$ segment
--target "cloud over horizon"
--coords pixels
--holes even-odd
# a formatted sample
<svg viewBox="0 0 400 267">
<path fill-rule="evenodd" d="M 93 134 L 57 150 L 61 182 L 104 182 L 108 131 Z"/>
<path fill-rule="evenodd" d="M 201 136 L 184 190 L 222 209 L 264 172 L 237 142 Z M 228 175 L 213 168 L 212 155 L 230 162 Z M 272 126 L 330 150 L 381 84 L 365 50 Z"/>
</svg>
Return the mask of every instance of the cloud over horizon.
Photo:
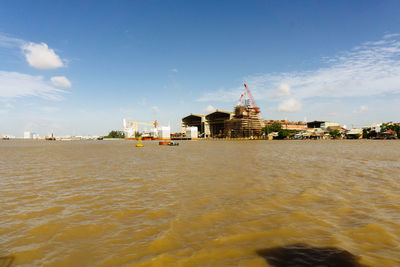
<svg viewBox="0 0 400 267">
<path fill-rule="evenodd" d="M 362 113 L 368 111 L 369 107 L 368 109 L 368 106 L 364 105 L 362 105 L 357 109 L 353 110 L 353 113 L 358 114 L 358 113 Z"/>
<path fill-rule="evenodd" d="M 293 98 L 292 98 L 284 100 L 280 105 L 279 105 L 277 110 L 280 112 L 297 112 L 301 110 L 302 108 L 302 104 L 297 100 Z"/>
<path fill-rule="evenodd" d="M 211 105 L 209 105 L 203 110 L 207 113 L 210 113 L 215 111 L 217 109 Z"/>
<path fill-rule="evenodd" d="M 61 94 L 66 92 L 65 91 L 54 87 L 41 76 L 34 76 L 20 73 L 16 72 L 12 72 L 0 71 L 0 98 L 16 98 L 30 96 L 40 97 L 45 99 L 52 100 L 62 100 Z"/>
<path fill-rule="evenodd" d="M 281 83 L 277 91 L 275 92 L 275 96 L 280 97 L 286 96 L 290 96 L 291 94 L 291 90 L 290 85 L 289 85 L 285 83 Z"/>
<path fill-rule="evenodd" d="M 280 101 L 280 97 L 292 97 L 280 103 L 277 109 L 283 112 L 290 110 L 301 111 L 301 101 L 306 99 L 317 98 L 326 98 L 330 99 L 339 98 L 368 97 L 396 93 L 400 93 L 400 34 L 389 34 L 384 36 L 381 40 L 372 42 L 366 42 L 348 51 L 345 51 L 333 57 L 322 60 L 325 66 L 309 71 L 300 71 L 276 73 L 269 73 L 261 75 L 252 75 L 244 77 L 253 93 L 256 100 L 266 100 L 275 102 Z M 207 92 L 196 101 L 209 101 L 228 102 L 233 101 L 239 96 L 240 87 L 227 90 L 219 90 L 215 92 Z"/>
</svg>

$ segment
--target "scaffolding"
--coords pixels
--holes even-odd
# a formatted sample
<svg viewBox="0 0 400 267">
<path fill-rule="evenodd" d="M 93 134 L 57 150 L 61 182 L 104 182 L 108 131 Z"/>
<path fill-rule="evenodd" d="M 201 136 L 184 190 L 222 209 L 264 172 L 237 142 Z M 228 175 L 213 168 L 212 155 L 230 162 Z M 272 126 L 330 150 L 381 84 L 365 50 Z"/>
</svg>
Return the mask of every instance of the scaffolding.
<svg viewBox="0 0 400 267">
<path fill-rule="evenodd" d="M 233 138 L 243 138 L 260 137 L 263 133 L 262 129 L 264 128 L 264 120 L 261 118 L 258 107 L 252 107 L 248 105 L 245 106 L 241 105 L 236 105 L 233 118 L 225 121 L 224 134 L 226 137 Z"/>
</svg>

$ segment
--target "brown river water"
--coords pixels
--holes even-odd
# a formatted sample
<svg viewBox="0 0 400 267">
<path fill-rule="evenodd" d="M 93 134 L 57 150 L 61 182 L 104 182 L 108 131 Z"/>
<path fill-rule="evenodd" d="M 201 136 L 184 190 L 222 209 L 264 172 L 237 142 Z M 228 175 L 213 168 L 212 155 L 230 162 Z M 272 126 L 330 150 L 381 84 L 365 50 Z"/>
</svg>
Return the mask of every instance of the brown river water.
<svg viewBox="0 0 400 267">
<path fill-rule="evenodd" d="M 400 141 L 347 140 L 339 141 L 183 141 L 176 147 L 159 146 L 157 142 L 144 142 L 144 148 L 135 148 L 136 141 L 10 141 L 0 141 L 0 266 L 290 266 L 289 261 L 303 261 L 303 266 L 316 266 L 315 261 L 325 257 L 337 266 L 400 266 Z M 339 259 L 328 258 L 339 254 Z M 342 258 L 349 262 L 343 265 Z"/>
</svg>

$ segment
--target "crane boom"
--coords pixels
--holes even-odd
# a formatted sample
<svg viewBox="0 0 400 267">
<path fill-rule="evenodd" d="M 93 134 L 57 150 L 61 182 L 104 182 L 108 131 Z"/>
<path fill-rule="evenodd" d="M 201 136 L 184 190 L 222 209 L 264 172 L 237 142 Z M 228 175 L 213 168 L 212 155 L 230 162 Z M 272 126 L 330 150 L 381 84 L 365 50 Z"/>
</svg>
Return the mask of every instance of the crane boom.
<svg viewBox="0 0 400 267">
<path fill-rule="evenodd" d="M 252 103 L 253 108 L 255 109 L 256 113 L 259 113 L 260 112 L 258 107 L 257 106 L 253 96 L 251 92 L 246 83 L 244 83 L 244 85 L 246 89 L 247 94 L 250 99 Z"/>
<path fill-rule="evenodd" d="M 244 92 L 243 95 L 242 93 L 238 101 L 237 106 L 240 105 L 244 96 Z"/>
<path fill-rule="evenodd" d="M 255 107 L 257 106 L 255 102 L 254 98 L 251 92 L 246 83 L 244 83 L 244 85 L 246 89 L 246 91 L 252 103 L 252 106 Z"/>
</svg>

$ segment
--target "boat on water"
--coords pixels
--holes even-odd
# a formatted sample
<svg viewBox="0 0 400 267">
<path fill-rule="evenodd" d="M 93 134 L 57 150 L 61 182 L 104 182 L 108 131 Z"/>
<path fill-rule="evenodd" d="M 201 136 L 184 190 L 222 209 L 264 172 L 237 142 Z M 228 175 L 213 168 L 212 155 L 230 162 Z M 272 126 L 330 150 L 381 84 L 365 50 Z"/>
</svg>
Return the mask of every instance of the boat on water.
<svg viewBox="0 0 400 267">
<path fill-rule="evenodd" d="M 179 143 L 175 142 L 170 142 L 169 141 L 168 146 L 179 146 Z"/>
<path fill-rule="evenodd" d="M 175 142 L 167 141 L 161 141 L 160 140 L 159 145 L 170 146 L 179 146 L 179 143 Z"/>
</svg>

